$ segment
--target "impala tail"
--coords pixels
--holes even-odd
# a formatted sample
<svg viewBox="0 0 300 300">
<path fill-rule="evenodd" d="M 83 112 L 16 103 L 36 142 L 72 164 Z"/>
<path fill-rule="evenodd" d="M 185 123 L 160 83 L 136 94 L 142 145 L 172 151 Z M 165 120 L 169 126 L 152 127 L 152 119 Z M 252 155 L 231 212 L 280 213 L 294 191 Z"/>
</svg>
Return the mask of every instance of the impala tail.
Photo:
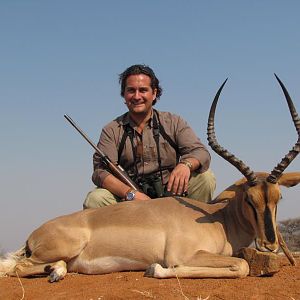
<svg viewBox="0 0 300 300">
<path fill-rule="evenodd" d="M 9 275 L 15 272 L 15 268 L 18 262 L 24 258 L 25 256 L 25 246 L 22 247 L 22 248 L 14 252 L 9 253 L 5 255 L 6 256 L 0 258 L 0 277 L 5 277 L 3 276 Z"/>
</svg>

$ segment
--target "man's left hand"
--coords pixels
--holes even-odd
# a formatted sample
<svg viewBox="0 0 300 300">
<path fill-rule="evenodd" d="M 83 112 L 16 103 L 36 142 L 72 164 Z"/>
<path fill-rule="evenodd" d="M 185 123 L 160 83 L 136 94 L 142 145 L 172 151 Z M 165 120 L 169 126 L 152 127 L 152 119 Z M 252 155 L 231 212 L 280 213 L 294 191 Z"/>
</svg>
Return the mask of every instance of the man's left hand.
<svg viewBox="0 0 300 300">
<path fill-rule="evenodd" d="M 167 188 L 168 191 L 175 195 L 181 195 L 188 190 L 188 184 L 191 172 L 189 167 L 183 164 L 179 163 L 174 169 L 171 173 L 169 179 L 168 183 Z"/>
</svg>

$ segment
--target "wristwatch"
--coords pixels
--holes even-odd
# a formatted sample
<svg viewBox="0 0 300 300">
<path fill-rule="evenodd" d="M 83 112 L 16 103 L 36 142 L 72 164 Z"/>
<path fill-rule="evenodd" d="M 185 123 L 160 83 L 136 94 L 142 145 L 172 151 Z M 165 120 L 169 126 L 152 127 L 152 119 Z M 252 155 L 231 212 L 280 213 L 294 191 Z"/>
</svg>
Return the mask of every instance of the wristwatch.
<svg viewBox="0 0 300 300">
<path fill-rule="evenodd" d="M 125 196 L 125 200 L 127 201 L 131 201 L 134 200 L 137 191 L 133 189 L 131 189 L 127 192 L 126 192 Z"/>
<path fill-rule="evenodd" d="M 193 166 L 191 162 L 187 160 L 180 160 L 179 164 L 180 163 L 186 165 L 190 170 L 191 171 Z"/>
</svg>

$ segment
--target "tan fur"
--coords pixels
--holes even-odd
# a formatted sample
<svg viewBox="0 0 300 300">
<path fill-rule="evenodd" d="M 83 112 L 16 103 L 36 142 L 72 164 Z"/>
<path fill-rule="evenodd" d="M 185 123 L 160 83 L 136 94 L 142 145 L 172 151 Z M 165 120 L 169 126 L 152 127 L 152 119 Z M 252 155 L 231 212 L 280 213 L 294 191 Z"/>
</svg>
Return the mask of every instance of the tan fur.
<svg viewBox="0 0 300 300">
<path fill-rule="evenodd" d="M 64 277 L 67 271 L 89 274 L 101 274 L 109 272 L 132 270 L 146 270 L 145 275 L 159 278 L 176 277 L 222 277 L 231 278 L 247 276 L 249 271 L 247 263 L 240 258 L 232 257 L 243 247 L 247 247 L 256 239 L 258 249 L 264 251 L 277 251 L 279 246 L 276 231 L 276 218 L 275 211 L 280 195 L 279 185 L 265 182 L 267 173 L 257 173 L 259 181 L 256 186 L 250 187 L 244 178 L 238 181 L 219 195 L 213 202 L 227 200 L 223 203 L 208 204 L 185 198 L 173 197 L 143 201 L 132 201 L 98 209 L 90 209 L 57 218 L 46 223 L 33 232 L 27 240 L 26 257 L 24 249 L 14 257 L 16 266 L 5 269 L 5 260 L 0 261 L 0 271 L 10 275 L 28 276 L 36 274 L 49 273 L 51 282 L 59 280 Z M 287 187 L 300 183 L 300 172 L 283 174 L 279 182 Z M 265 228 L 265 212 L 268 208 L 270 229 Z M 275 239 L 270 242 L 265 234 L 269 231 L 270 237 Z"/>
</svg>

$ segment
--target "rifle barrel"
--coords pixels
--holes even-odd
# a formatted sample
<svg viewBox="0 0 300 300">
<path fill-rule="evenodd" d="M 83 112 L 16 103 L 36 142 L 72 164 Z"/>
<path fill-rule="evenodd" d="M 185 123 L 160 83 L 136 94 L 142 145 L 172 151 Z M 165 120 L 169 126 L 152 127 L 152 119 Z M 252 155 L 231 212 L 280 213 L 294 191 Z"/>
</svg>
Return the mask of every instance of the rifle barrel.
<svg viewBox="0 0 300 300">
<path fill-rule="evenodd" d="M 72 118 L 65 114 L 64 116 L 68 121 L 81 135 L 95 150 L 100 156 L 104 164 L 110 169 L 113 174 L 117 177 L 124 183 L 128 185 L 132 188 L 138 190 L 139 190 L 138 186 L 134 183 L 128 175 L 123 169 L 120 165 L 116 165 L 113 163 L 111 161 L 90 139 L 89 138 L 76 124 L 72 119 Z"/>
<path fill-rule="evenodd" d="M 71 117 L 65 114 L 64 116 L 69 122 L 82 136 L 95 150 L 97 152 L 102 156 L 105 157 L 106 155 L 92 142 L 89 138 L 76 124 L 72 119 Z"/>
</svg>

